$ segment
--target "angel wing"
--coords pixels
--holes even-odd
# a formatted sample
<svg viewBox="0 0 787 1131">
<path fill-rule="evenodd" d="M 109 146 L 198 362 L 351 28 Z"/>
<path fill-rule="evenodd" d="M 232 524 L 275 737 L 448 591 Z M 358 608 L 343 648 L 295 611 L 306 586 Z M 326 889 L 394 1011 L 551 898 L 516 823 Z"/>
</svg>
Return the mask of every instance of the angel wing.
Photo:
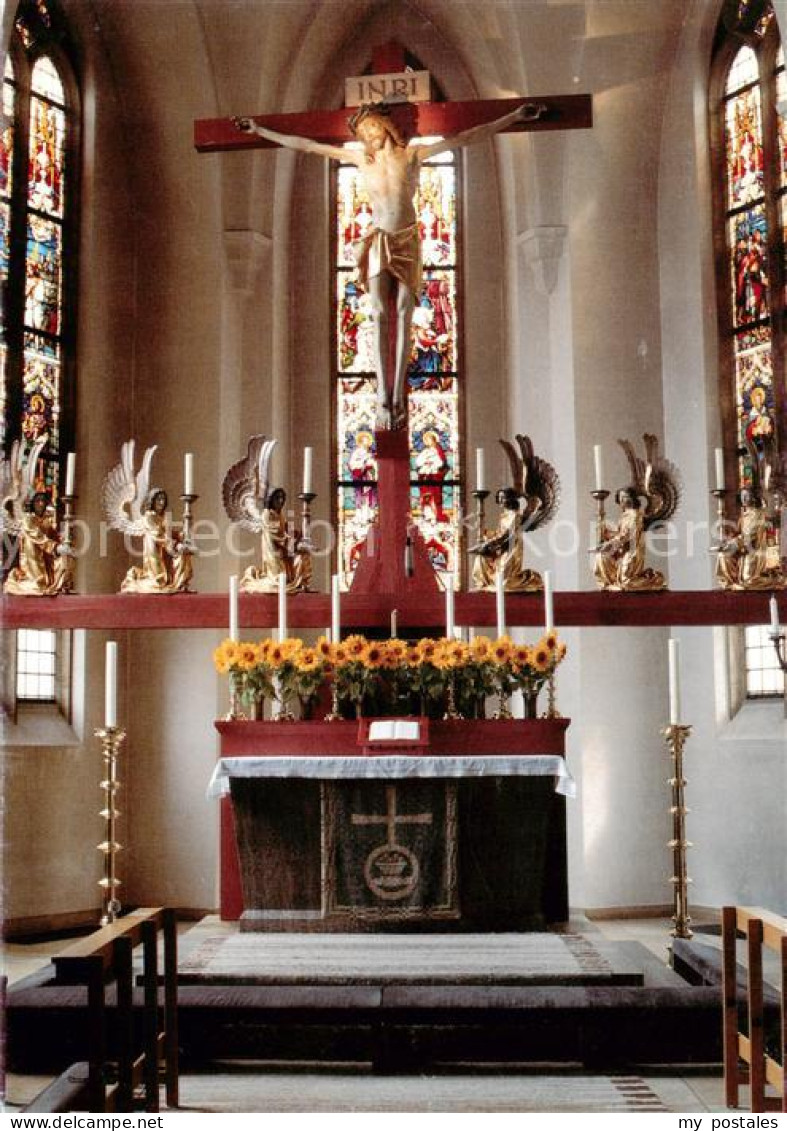
<svg viewBox="0 0 787 1131">
<path fill-rule="evenodd" d="M 537 500 L 537 505 L 534 509 L 527 528 L 534 530 L 551 520 L 558 508 L 560 495 L 559 479 L 553 466 L 546 461 L 535 455 L 532 442 L 529 437 L 517 433 L 516 437 L 519 453 L 511 442 L 501 439 L 500 443 L 508 458 L 512 475 L 512 485 L 519 496 L 524 496 L 530 501 Z"/>
<path fill-rule="evenodd" d="M 36 469 L 40 455 L 46 444 L 46 437 L 33 442 L 26 459 L 23 444 L 18 440 L 13 443 L 9 459 L 0 462 L 0 493 L 3 524 L 10 534 L 15 535 L 19 533 L 24 515 L 24 506 L 34 489 Z"/>
<path fill-rule="evenodd" d="M 143 507 L 150 490 L 150 470 L 153 456 L 157 449 L 155 445 L 146 449 L 139 472 L 135 474 L 134 467 L 135 440 L 129 440 L 122 445 L 120 463 L 105 477 L 101 493 L 102 506 L 111 528 L 133 535 L 140 535 L 144 532 L 143 519 Z"/>
<path fill-rule="evenodd" d="M 673 463 L 660 455 L 658 438 L 653 434 L 646 433 L 643 437 L 645 448 L 645 460 L 638 458 L 630 442 L 623 440 L 618 441 L 627 456 L 632 474 L 631 484 L 646 501 L 643 516 L 645 530 L 668 520 L 676 512 L 681 496 L 681 475 Z"/>
<path fill-rule="evenodd" d="M 533 530 L 548 523 L 556 514 L 560 500 L 560 482 L 555 468 L 548 462 L 535 454 L 533 446 L 529 437 L 517 434 L 516 438 L 522 455 L 524 493 L 530 501 L 537 499 L 538 504 L 528 525 L 529 529 Z"/>
<path fill-rule="evenodd" d="M 255 533 L 259 533 L 262 529 L 264 504 L 269 490 L 269 470 L 271 457 L 277 442 L 274 438 L 268 441 L 264 435 L 254 435 L 248 442 L 247 455 L 229 468 L 222 483 L 222 497 L 225 510 L 230 520 Z"/>
</svg>

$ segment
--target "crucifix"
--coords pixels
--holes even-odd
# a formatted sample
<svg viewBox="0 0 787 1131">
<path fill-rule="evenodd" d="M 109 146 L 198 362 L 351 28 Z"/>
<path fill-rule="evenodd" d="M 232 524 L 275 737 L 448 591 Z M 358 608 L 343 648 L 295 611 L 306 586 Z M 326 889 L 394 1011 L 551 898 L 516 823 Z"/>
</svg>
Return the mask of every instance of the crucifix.
<svg viewBox="0 0 787 1131">
<path fill-rule="evenodd" d="M 371 300 L 377 399 L 376 424 L 379 430 L 397 430 L 406 425 L 405 377 L 411 348 L 410 332 L 413 312 L 421 286 L 420 240 L 414 204 L 420 165 L 445 150 L 476 144 L 502 131 L 579 128 L 591 126 L 591 104 L 589 95 L 448 103 L 373 102 L 360 106 L 349 116 L 345 110 L 200 121 L 195 124 L 195 147 L 201 152 L 280 146 L 354 164 L 372 207 L 372 227 L 354 246 L 361 284 Z M 388 44 L 374 52 L 373 70 L 405 69 L 404 51 L 397 44 Z M 362 150 L 343 148 L 343 142 L 354 139 L 362 142 Z M 437 136 L 443 139 L 426 145 L 415 140 L 419 138 Z"/>
</svg>

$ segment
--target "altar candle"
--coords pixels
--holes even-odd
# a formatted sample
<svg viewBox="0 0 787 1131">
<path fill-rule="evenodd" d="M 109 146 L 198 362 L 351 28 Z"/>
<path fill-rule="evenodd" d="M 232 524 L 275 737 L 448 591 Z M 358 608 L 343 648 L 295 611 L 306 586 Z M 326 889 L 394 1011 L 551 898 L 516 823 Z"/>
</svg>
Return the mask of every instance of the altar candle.
<svg viewBox="0 0 787 1131">
<path fill-rule="evenodd" d="M 312 494 L 312 488 L 313 447 L 304 447 L 303 475 L 303 494 Z"/>
<path fill-rule="evenodd" d="M 184 495 L 192 495 L 194 492 L 194 454 L 187 451 L 184 455 Z"/>
<path fill-rule="evenodd" d="M 553 590 L 552 585 L 551 571 L 545 570 L 543 574 L 545 609 L 545 626 L 547 633 L 554 628 Z"/>
<path fill-rule="evenodd" d="M 331 637 L 332 643 L 336 644 L 340 643 L 340 636 L 341 632 L 340 623 L 340 578 L 338 574 L 333 574 L 331 581 Z"/>
<path fill-rule="evenodd" d="M 594 445 L 593 451 L 594 455 L 595 490 L 600 492 L 604 490 L 603 483 L 603 474 L 602 449 L 600 445 Z"/>
<path fill-rule="evenodd" d="M 238 575 L 231 575 L 229 579 L 229 639 L 236 641 L 239 639 L 239 580 Z"/>
<path fill-rule="evenodd" d="M 476 491 L 485 491 L 485 454 L 483 448 L 476 448 Z"/>
<path fill-rule="evenodd" d="M 390 635 L 391 639 L 396 639 L 398 634 L 398 613 L 397 609 L 393 609 L 391 613 L 390 622 Z"/>
<path fill-rule="evenodd" d="M 76 456 L 74 452 L 67 453 L 65 485 L 65 495 L 70 497 L 74 495 L 75 485 L 75 472 Z"/>
<path fill-rule="evenodd" d="M 772 596 L 769 601 L 770 621 L 770 637 L 777 637 L 781 635 L 781 628 L 779 618 L 778 606 L 776 598 Z"/>
<path fill-rule="evenodd" d="M 720 491 L 724 490 L 725 484 L 724 456 L 722 448 L 715 448 L 715 488 Z"/>
<path fill-rule="evenodd" d="M 450 571 L 445 574 L 445 609 L 446 629 L 445 634 L 448 639 L 454 639 L 455 635 L 455 604 L 454 573 Z"/>
<path fill-rule="evenodd" d="M 407 535 L 406 540 L 404 554 L 405 573 L 408 578 L 412 578 L 414 575 L 414 556 L 411 536 Z"/>
<path fill-rule="evenodd" d="M 498 638 L 504 636 L 506 631 L 505 616 L 505 596 L 504 581 L 502 573 L 498 570 L 495 577 L 496 606 L 497 634 Z"/>
<path fill-rule="evenodd" d="M 278 591 L 278 627 L 279 643 L 283 642 L 287 637 L 287 579 L 285 573 L 280 573 L 278 579 L 279 584 Z"/>
<path fill-rule="evenodd" d="M 108 729 L 117 727 L 117 641 L 107 641 L 105 649 L 105 728 Z"/>
<path fill-rule="evenodd" d="M 670 725 L 675 726 L 680 725 L 681 706 L 680 689 L 680 673 L 679 640 L 671 638 L 668 643 L 669 651 L 669 687 L 670 709 Z"/>
</svg>

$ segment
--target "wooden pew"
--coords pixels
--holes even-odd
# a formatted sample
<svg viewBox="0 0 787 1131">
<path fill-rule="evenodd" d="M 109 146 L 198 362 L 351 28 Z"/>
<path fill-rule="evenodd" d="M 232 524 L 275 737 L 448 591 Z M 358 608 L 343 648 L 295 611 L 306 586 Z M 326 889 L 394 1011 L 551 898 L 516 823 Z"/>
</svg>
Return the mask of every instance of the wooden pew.
<svg viewBox="0 0 787 1131">
<path fill-rule="evenodd" d="M 86 985 L 88 994 L 88 1057 L 86 1074 L 75 1065 L 38 1098 L 28 1110 L 46 1110 L 40 1105 L 51 1100 L 63 1103 L 66 1090 L 71 1108 L 86 1100 L 89 1112 L 134 1111 L 134 1089 L 144 1083 L 146 1112 L 159 1112 L 159 1064 L 163 1064 L 167 1106 L 177 1107 L 179 1099 L 177 1012 L 177 951 L 175 918 L 173 910 L 142 908 L 89 935 L 52 957 L 57 982 Z M 141 1045 L 134 1039 L 133 1008 L 133 949 L 141 944 L 143 955 L 143 1020 Z M 116 987 L 116 1079 L 111 1079 L 108 1052 L 106 986 L 114 980 Z M 164 1005 L 162 1018 L 158 1005 L 158 931 L 163 932 L 164 974 Z"/>
<path fill-rule="evenodd" d="M 750 1104 L 752 1112 L 778 1111 L 787 1112 L 787 920 L 760 908 L 724 907 L 722 913 L 723 971 L 724 1065 L 725 1101 L 728 1107 L 739 1107 L 739 1086 L 748 1083 L 750 1088 Z M 780 1062 L 766 1054 L 764 1033 L 762 945 L 775 951 L 780 957 L 781 982 L 780 1023 Z M 748 1018 L 748 1035 L 740 1032 L 738 1018 L 736 940 L 738 931 L 746 937 L 748 960 L 746 1002 Z M 778 1097 L 765 1097 L 766 1084 L 778 1090 Z"/>
</svg>

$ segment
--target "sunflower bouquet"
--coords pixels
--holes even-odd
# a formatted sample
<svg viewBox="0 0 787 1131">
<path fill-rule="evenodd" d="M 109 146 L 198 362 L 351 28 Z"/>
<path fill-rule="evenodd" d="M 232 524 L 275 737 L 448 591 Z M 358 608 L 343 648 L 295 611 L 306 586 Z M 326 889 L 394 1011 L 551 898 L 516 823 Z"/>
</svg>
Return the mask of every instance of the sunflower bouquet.
<svg viewBox="0 0 787 1131">
<path fill-rule="evenodd" d="M 282 715 L 289 718 L 288 701 L 295 695 L 306 710 L 326 680 L 331 680 L 335 703 L 362 715 L 366 707 L 373 714 L 441 714 L 448 698 L 450 717 L 483 718 L 485 699 L 496 694 L 500 701 L 499 717 L 507 717 L 507 699 L 517 687 L 524 692 L 530 715 L 535 713 L 535 696 L 567 653 L 554 632 L 547 633 L 534 645 L 520 645 L 505 636 L 494 639 L 478 635 L 469 643 L 457 640 L 425 638 L 411 643 L 397 638 L 379 641 L 355 633 L 336 645 L 323 635 L 312 648 L 296 638 L 281 641 L 263 640 L 256 644 L 226 640 L 213 652 L 216 671 L 230 676 L 231 688 L 253 706 L 264 698 L 279 699 Z"/>
</svg>

